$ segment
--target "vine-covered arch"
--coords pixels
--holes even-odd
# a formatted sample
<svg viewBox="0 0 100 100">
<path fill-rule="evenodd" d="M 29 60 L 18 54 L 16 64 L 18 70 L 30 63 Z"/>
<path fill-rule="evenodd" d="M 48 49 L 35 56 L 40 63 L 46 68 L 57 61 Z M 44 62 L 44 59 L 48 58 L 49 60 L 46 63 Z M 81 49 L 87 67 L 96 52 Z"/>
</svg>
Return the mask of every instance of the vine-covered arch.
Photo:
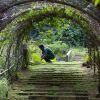
<svg viewBox="0 0 100 100">
<path fill-rule="evenodd" d="M 93 7 L 93 14 L 88 8 L 89 3 L 88 2 L 83 0 L 80 3 L 80 0 L 69 0 L 63 1 L 59 0 L 25 0 L 19 1 L 16 0 L 16 2 L 12 0 L 8 1 L 8 3 L 2 3 L 1 7 L 5 7 L 0 10 L 1 16 L 1 23 L 0 30 L 3 30 L 7 25 L 9 26 L 11 22 L 15 19 L 15 22 L 18 17 L 27 15 L 29 14 L 31 9 L 35 10 L 38 12 L 38 9 L 36 8 L 33 9 L 31 6 L 29 10 L 28 11 L 26 7 L 25 11 L 20 12 L 19 6 L 22 6 L 24 4 L 25 7 L 28 3 L 30 7 L 30 4 L 33 2 L 39 1 L 37 2 L 41 3 L 42 1 L 46 3 L 48 3 L 49 1 L 50 5 L 55 4 L 61 4 L 62 7 L 61 8 L 60 10 L 56 10 L 55 8 L 59 9 L 56 7 L 55 6 L 53 10 L 48 11 L 48 10 L 44 13 L 43 11 L 41 14 L 41 5 L 39 8 L 39 13 L 36 15 L 35 16 L 33 12 L 33 15 L 25 18 L 18 21 L 14 28 L 16 28 L 13 30 L 15 34 L 12 36 L 10 38 L 9 44 L 7 50 L 6 66 L 9 70 L 12 62 L 15 64 L 15 68 L 12 70 L 16 72 L 18 71 L 18 66 L 21 66 L 22 57 L 21 59 L 19 55 L 21 54 L 20 50 L 22 45 L 23 39 L 24 35 L 25 37 L 25 32 L 26 30 L 26 34 L 32 27 L 32 25 L 34 22 L 38 22 L 43 20 L 48 17 L 54 17 L 67 18 L 72 20 L 79 24 L 86 30 L 88 30 L 85 28 L 89 27 L 89 29 L 88 31 L 90 32 L 88 36 L 89 36 L 92 43 L 93 49 L 95 48 L 96 52 L 98 52 L 98 48 L 100 45 L 100 40 L 96 37 L 100 34 L 98 33 L 100 30 L 100 25 L 99 14 L 97 14 L 97 10 L 94 9 L 97 9 Z M 63 6 L 64 5 L 69 6 L 77 10 L 75 10 L 76 13 L 77 11 L 78 10 L 79 10 L 81 14 L 80 14 L 81 19 L 74 18 L 76 17 L 74 16 L 70 16 L 65 13 L 66 7 Z M 14 15 L 13 9 L 17 9 L 18 10 Z M 12 71 L 7 72 L 12 76 L 11 73 Z M 99 65 L 100 65 L 97 61 L 98 68 L 99 70 Z M 83 22 L 85 25 L 87 26 L 83 26 Z M 13 59 L 11 56 L 14 55 Z M 46 9 L 46 6 L 45 8 L 42 9 Z M 4 2 L 2 0 L 0 1 Z M 11 36 L 13 34 L 12 32 Z M 10 14 L 8 13 L 11 12 Z M 89 49 L 91 49 L 90 47 Z M 89 31 L 90 30 L 92 31 Z M 12 52 L 12 55 L 11 54 Z M 19 59 L 16 59 L 17 58 Z M 98 60 L 99 62 L 99 59 Z M 100 72 L 99 73 L 100 75 Z"/>
<path fill-rule="evenodd" d="M 31 11 L 35 12 L 33 11 L 35 10 L 36 11 L 35 14 L 36 12 L 41 12 L 39 14 L 35 15 L 34 15 L 34 12 L 33 15 L 32 16 L 28 18 L 24 18 L 24 20 L 22 19 L 17 23 L 21 23 L 15 26 L 22 26 L 23 24 L 23 27 L 20 27 L 16 28 L 16 31 L 26 29 L 27 26 L 32 26 L 33 21 L 34 22 L 37 22 L 42 20 L 48 17 L 55 16 L 62 17 L 66 17 L 75 21 L 75 19 L 77 23 L 78 22 L 83 28 L 83 25 L 81 25 L 87 23 L 87 26 L 84 27 L 85 31 L 88 26 L 91 31 L 89 31 L 91 35 L 91 33 L 92 33 L 96 35 L 96 36 L 99 35 L 98 31 L 100 30 L 99 26 L 100 26 L 98 22 L 91 18 L 92 19 L 88 19 L 91 17 L 89 17 L 82 12 L 79 11 L 79 12 L 78 11 L 78 10 L 72 8 L 73 12 L 72 11 L 73 14 L 69 16 L 70 15 L 67 15 L 66 11 L 65 13 L 66 8 L 61 5 L 60 4 L 60 10 L 56 10 L 59 9 L 59 7 L 54 7 L 53 10 L 49 11 L 48 9 L 47 12 L 41 13 L 42 12 L 41 8 L 43 7 L 41 6 L 40 5 L 39 11 L 36 9 L 38 8 L 34 9 L 32 10 L 33 9 L 26 10 L 23 12 L 19 13 L 19 14 L 14 16 L 13 18 L 8 21 L 9 22 L 10 22 L 19 16 L 24 16 L 29 14 L 30 12 Z M 80 19 L 76 18 L 74 18 L 76 17 L 72 15 L 75 14 L 75 12 L 77 17 L 78 16 L 80 16 Z M 43 8 L 44 11 L 46 8 Z M 80 13 L 79 15 L 77 14 L 78 13 L 76 12 Z M 94 26 L 98 26 L 99 27 L 94 27 Z M 25 24 L 26 23 L 28 24 Z"/>
<path fill-rule="evenodd" d="M 0 12 L 2 13 L 1 17 L 1 21 L 0 30 L 1 30 L 8 24 L 17 17 L 21 15 L 21 14 L 25 12 L 20 12 L 19 5 L 24 6 L 22 5 L 23 3 L 25 7 L 26 6 L 28 2 L 30 7 L 31 6 L 32 8 L 31 2 L 35 2 L 39 1 L 37 2 L 42 3 L 40 2 L 45 0 L 28 0 L 19 1 L 15 1 L 11 0 L 12 1 L 7 1 L 9 2 L 5 4 L 2 0 L 1 2 L 2 2 L 1 8 L 3 6 L 5 7 L 1 9 Z M 100 21 L 99 23 L 99 17 L 98 19 L 99 14 L 97 15 L 93 14 L 97 12 L 95 10 L 93 10 L 92 13 L 87 10 L 87 6 L 90 4 L 88 2 L 83 0 L 84 1 L 79 2 L 78 0 L 72 1 L 67 0 L 67 1 L 52 0 L 46 0 L 45 1 L 46 3 L 50 2 L 51 3 L 55 3 L 64 5 L 69 6 L 78 10 L 82 12 L 85 17 L 89 22 L 92 27 L 94 27 L 91 29 L 95 28 L 95 34 L 99 34 L 100 33 L 96 32 L 100 30 L 99 25 Z M 14 14 L 14 11 L 13 13 L 12 9 L 16 9 L 19 11 L 15 12 L 19 14 Z M 87 15 L 90 16 L 91 17 L 87 17 Z M 25 11 L 26 13 L 27 8 Z M 94 6 L 93 9 L 95 9 Z M 95 23 L 95 24 L 93 23 L 94 21 Z M 18 5 L 18 9 L 17 7 Z M 9 13 L 10 11 L 10 15 Z M 85 13 L 86 15 L 84 15 Z"/>
<path fill-rule="evenodd" d="M 9 1 L 5 1 L 7 2 L 1 1 L 2 3 L 1 4 L 3 5 L 0 6 L 1 10 L 0 8 L 1 17 L 0 15 L 1 20 L 1 24 L 0 27 L 1 25 L 0 30 L 2 30 L 5 26 L 5 25 L 11 22 L 11 20 L 13 20 L 15 16 L 12 16 L 14 12 L 10 15 L 6 13 L 8 12 L 9 13 L 10 12 L 11 14 L 12 9 L 14 9 L 19 10 L 17 8 L 17 6 L 21 5 L 22 7 L 23 5 L 22 6 L 23 3 L 25 7 L 27 4 L 28 3 L 30 3 L 30 4 L 27 5 L 33 6 L 31 5 L 31 2 L 38 2 L 36 1 L 40 2 L 43 1 L 47 3 L 50 2 L 51 3 L 55 3 L 64 5 L 71 6 L 71 7 L 81 11 L 87 14 L 92 17 L 92 18 L 96 20 L 100 23 L 100 19 L 99 18 L 100 16 L 98 12 L 100 11 L 97 9 L 92 5 L 92 9 L 91 6 L 89 9 L 88 5 L 89 7 L 89 2 L 85 1 L 87 0 L 82 0 L 81 2 L 78 0 L 73 0 L 75 1 L 71 0 L 62 0 L 64 1 L 60 0 L 29 0 L 15 1 L 11 0 Z M 16 12 L 18 13 L 20 11 Z"/>
</svg>

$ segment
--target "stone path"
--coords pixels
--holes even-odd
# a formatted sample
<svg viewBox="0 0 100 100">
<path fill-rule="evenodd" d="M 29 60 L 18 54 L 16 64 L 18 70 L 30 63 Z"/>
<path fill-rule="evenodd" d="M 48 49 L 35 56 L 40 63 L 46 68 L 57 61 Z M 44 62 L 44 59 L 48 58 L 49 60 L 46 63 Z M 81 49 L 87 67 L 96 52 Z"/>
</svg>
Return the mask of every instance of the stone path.
<svg viewBox="0 0 100 100">
<path fill-rule="evenodd" d="M 91 91 L 91 86 L 95 86 L 93 85 L 97 83 L 93 80 L 92 81 L 93 84 L 90 85 L 87 81 L 88 80 L 87 75 L 88 77 L 88 72 L 85 68 L 81 68 L 80 65 L 81 64 L 50 64 L 48 65 L 38 65 L 32 66 L 30 67 L 30 71 L 25 71 L 19 75 L 20 77 L 19 81 L 15 82 L 12 86 L 12 87 L 9 91 L 9 100 L 100 100 L 100 99 L 89 99 L 89 87 Z"/>
</svg>

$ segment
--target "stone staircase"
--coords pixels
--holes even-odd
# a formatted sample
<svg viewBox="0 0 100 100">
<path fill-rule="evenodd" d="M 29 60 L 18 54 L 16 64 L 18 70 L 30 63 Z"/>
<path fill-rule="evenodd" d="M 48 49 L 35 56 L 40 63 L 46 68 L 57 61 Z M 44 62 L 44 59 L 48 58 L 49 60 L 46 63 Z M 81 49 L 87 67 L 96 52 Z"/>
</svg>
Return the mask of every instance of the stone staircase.
<svg viewBox="0 0 100 100">
<path fill-rule="evenodd" d="M 79 54 L 75 54 L 74 59 L 73 57 L 73 61 L 83 62 L 83 56 Z"/>
<path fill-rule="evenodd" d="M 52 64 L 50 65 L 36 65 L 32 67 L 31 66 L 31 71 L 26 71 L 21 74 L 20 77 L 19 81 L 15 82 L 11 87 L 12 87 L 9 91 L 9 100 L 100 100 L 98 99 L 89 99 L 88 86 L 86 77 L 87 73 L 85 69 L 81 69 L 78 64 L 74 65 L 73 64 L 68 65 L 66 64 L 62 65 L 58 64 L 57 65 Z"/>
</svg>

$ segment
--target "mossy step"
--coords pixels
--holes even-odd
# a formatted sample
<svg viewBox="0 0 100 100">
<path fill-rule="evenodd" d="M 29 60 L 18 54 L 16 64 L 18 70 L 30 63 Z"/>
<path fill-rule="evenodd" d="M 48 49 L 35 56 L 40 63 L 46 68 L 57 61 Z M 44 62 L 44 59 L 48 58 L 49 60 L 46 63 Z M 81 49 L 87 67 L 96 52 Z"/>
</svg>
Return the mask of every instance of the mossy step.
<svg viewBox="0 0 100 100">
<path fill-rule="evenodd" d="M 79 56 L 75 56 L 74 59 L 78 59 L 76 58 L 81 59 L 83 60 L 83 58 Z"/>
<path fill-rule="evenodd" d="M 69 70 L 70 69 L 74 70 L 75 69 L 76 70 L 77 69 L 81 70 L 81 66 L 80 68 L 81 62 L 79 66 L 79 64 L 74 65 L 68 64 L 70 65 L 65 65 L 61 66 L 63 65 L 59 65 L 53 66 L 55 65 L 49 65 L 45 66 L 44 64 L 44 66 L 40 65 L 42 66 L 37 66 L 35 67 L 31 66 L 31 69 L 35 70 L 33 69 L 38 69 L 39 67 L 39 70 L 47 68 L 45 69 L 52 69 L 50 70 L 54 69 L 58 70 L 59 69 L 64 69 Z"/>
<path fill-rule="evenodd" d="M 59 78 L 72 79 L 81 79 L 85 77 L 81 76 L 47 76 L 43 75 L 45 76 L 40 75 L 38 76 L 33 76 L 25 78 L 21 77 L 23 78 L 20 78 L 20 80 L 25 80 L 29 79 L 30 80 L 39 78 L 38 79 L 44 78 L 48 78 L 46 79 L 50 78 L 48 79 L 53 78 Z"/>
<path fill-rule="evenodd" d="M 16 95 L 16 96 L 8 98 L 8 100 L 29 100 L 29 96 L 24 96 L 26 95 L 22 96 Z"/>
<path fill-rule="evenodd" d="M 42 64 L 38 66 L 54 66 L 58 65 L 63 66 L 68 65 L 70 67 L 69 65 L 80 65 L 76 63 L 67 64 L 69 63 L 49 63 L 47 64 Z M 33 62 L 33 64 L 34 64 L 34 63 Z M 36 64 L 36 66 L 37 66 L 37 65 Z"/>
<path fill-rule="evenodd" d="M 77 56 L 76 56 L 72 59 L 75 60 L 80 59 L 78 60 L 83 60 L 81 57 Z"/>
<path fill-rule="evenodd" d="M 55 68 L 53 69 L 58 68 L 67 68 L 65 67 L 70 68 L 75 68 L 73 69 L 77 68 L 75 69 L 80 69 L 80 67 L 81 63 L 78 63 L 74 64 L 69 64 L 65 65 L 67 64 L 61 64 L 63 65 L 59 64 L 46 65 L 33 65 L 37 67 L 34 67 L 32 66 L 30 67 L 34 69 L 39 68 L 50 68 L 48 69 Z"/>
<path fill-rule="evenodd" d="M 29 81 L 25 80 L 27 81 L 24 80 L 20 82 L 85 82 L 87 80 L 66 80 L 68 79 L 62 80 L 63 79 L 59 80 L 56 78 L 52 78 L 54 79 L 49 79 L 48 80 L 46 79 L 47 80 L 43 79 L 38 80 L 40 79 L 35 80 L 35 79 L 30 81 L 28 80 Z"/>
<path fill-rule="evenodd" d="M 34 78 L 36 76 L 37 77 L 41 75 L 42 76 L 43 76 L 47 75 L 47 77 L 52 76 L 52 77 L 54 76 L 63 77 L 61 76 L 66 76 L 75 77 L 73 76 L 77 77 L 81 77 L 86 75 L 84 74 L 72 74 L 74 73 L 66 74 L 60 74 L 54 73 L 56 74 L 50 73 L 51 74 L 45 73 L 39 73 L 35 74 L 35 72 L 31 77 L 33 76 Z M 44 75 L 44 74 L 45 74 L 46 75 Z"/>
<path fill-rule="evenodd" d="M 46 66 L 38 66 L 40 67 L 36 66 L 37 67 L 33 66 L 35 67 L 31 66 L 31 67 L 32 70 L 30 71 L 39 70 L 41 71 L 41 68 L 44 72 L 45 70 L 48 71 L 57 70 L 62 69 L 60 70 L 65 69 L 66 69 L 66 71 L 70 70 L 75 71 L 73 70 L 78 71 L 82 71 L 81 66 L 80 68 L 81 63 L 80 65 L 74 65 L 76 66 L 71 65 L 67 66 L 66 65 L 62 66 L 61 65 L 57 66 L 48 66 L 50 65 Z"/>
<path fill-rule="evenodd" d="M 39 88 L 37 89 L 21 89 L 20 91 L 28 92 L 29 90 L 29 92 L 34 91 L 32 92 L 37 91 L 41 91 L 39 92 L 46 91 L 52 91 L 63 92 L 67 91 L 65 92 L 69 91 L 67 92 L 72 92 L 72 91 L 76 93 L 77 92 L 82 92 L 87 93 L 87 91 L 85 90 L 75 90 L 63 89 L 58 88 L 60 89 L 43 89 Z"/>
<path fill-rule="evenodd" d="M 62 71 L 66 69 L 63 69 L 63 70 L 59 70 L 49 71 L 42 71 L 36 70 L 38 71 L 33 71 L 31 72 L 38 73 L 47 73 L 52 74 L 50 73 L 54 74 L 52 73 L 58 73 L 55 71 L 59 71 L 58 74 L 67 74 L 74 73 L 72 74 L 84 73 L 83 71 L 77 71 L 73 70 L 75 71 L 69 70 L 63 73 L 60 72 Z M 71 72 L 70 73 L 70 71 L 71 71 Z"/>
<path fill-rule="evenodd" d="M 88 96 L 87 91 L 86 93 L 82 92 L 77 92 L 79 93 L 75 92 L 77 93 L 73 92 L 58 92 L 53 91 L 49 92 L 25 92 L 15 93 L 18 95 L 71 95 L 84 96 Z"/>
<path fill-rule="evenodd" d="M 79 69 L 66 68 L 51 68 L 53 69 L 47 68 L 42 68 L 40 69 L 33 69 L 32 72 L 45 72 L 54 73 L 54 71 L 67 71 L 65 73 L 75 72 L 77 73 L 80 72 L 78 73 L 83 72 L 83 70 L 78 68 Z"/>
<path fill-rule="evenodd" d="M 38 96 L 40 95 L 36 96 L 29 96 L 29 100 L 88 100 L 88 96 L 58 96 L 56 97 L 57 96 L 52 97 L 54 96 L 47 96 L 49 95 L 43 96 Z"/>
<path fill-rule="evenodd" d="M 62 73 L 64 74 L 56 73 L 49 73 L 51 74 L 45 73 L 39 73 L 35 74 L 35 73 L 30 77 L 34 76 L 32 77 L 39 76 L 43 76 L 47 75 L 47 78 L 49 76 L 53 77 L 54 76 L 59 76 L 60 77 L 64 76 L 68 77 L 66 76 L 75 77 L 73 76 L 77 77 L 75 76 L 81 77 L 87 75 L 85 74 L 80 73 L 78 74 L 69 73 L 71 74 Z"/>
<path fill-rule="evenodd" d="M 37 95 L 33 96 L 35 95 L 31 96 L 25 96 L 27 97 L 23 96 L 19 96 L 14 98 L 6 99 L 9 100 L 88 100 L 88 96 L 52 96 L 48 95 L 50 96 L 47 95 L 43 96 Z"/>
<path fill-rule="evenodd" d="M 48 80 L 46 81 L 50 80 L 48 81 L 53 80 L 56 81 L 54 80 L 63 81 L 86 81 L 86 79 L 82 78 L 65 78 L 53 77 L 52 78 L 50 77 L 46 78 L 48 77 L 41 77 L 39 78 L 35 77 L 37 78 L 25 79 L 20 79 L 19 82 L 26 81 L 26 82 L 29 81 L 37 81 Z M 97 80 L 92 80 L 92 82 L 95 82 L 99 80 Z"/>
<path fill-rule="evenodd" d="M 42 77 L 46 77 L 46 78 L 83 78 L 84 76 L 81 76 L 80 75 L 78 76 L 78 75 L 61 75 L 61 76 L 60 75 L 59 76 L 58 75 L 51 75 L 51 76 L 50 75 L 47 75 L 45 74 L 45 75 L 37 75 L 37 76 L 31 76 L 31 77 L 29 77 L 29 79 L 34 79 L 34 78 L 42 78 Z M 46 76 L 45 76 L 46 75 Z"/>
<path fill-rule="evenodd" d="M 53 76 L 55 77 L 51 76 L 53 77 L 45 76 L 38 76 L 36 77 L 24 78 L 19 79 L 19 81 L 26 80 L 30 81 L 33 80 L 39 80 L 43 79 L 48 80 L 52 79 L 65 80 L 82 80 L 82 79 L 86 80 L 86 78 L 84 77 L 72 77 L 64 76 L 66 77 L 62 76 L 64 77 L 59 77 Z M 97 81 L 96 79 L 95 81 Z"/>
<path fill-rule="evenodd" d="M 32 74 L 38 74 L 36 73 L 40 74 L 38 73 L 43 74 L 41 73 L 50 74 L 60 74 L 64 75 L 69 74 L 85 74 L 85 72 L 81 71 L 83 72 L 73 72 L 72 70 L 67 72 L 68 71 L 64 72 L 66 70 L 54 70 L 56 71 L 48 72 L 44 72 L 40 71 L 39 73 L 39 71 L 35 72 L 33 70 Z M 62 71 L 63 71 L 63 72 L 62 73 Z"/>
<path fill-rule="evenodd" d="M 100 100 L 100 98 L 91 98 L 88 100 Z"/>
<path fill-rule="evenodd" d="M 77 80 L 84 80 L 85 81 L 87 79 L 78 78 L 74 78 L 62 77 L 43 77 L 43 79 L 49 80 L 52 79 L 65 80 L 71 81 L 74 80 L 72 81 Z M 42 80 L 42 79 L 40 76 L 39 78 L 35 77 L 34 78 L 28 79 L 21 79 L 18 81 L 29 81 L 38 80 Z M 94 80 L 93 79 L 93 81 L 94 81 Z M 96 81 L 97 81 L 97 80 L 96 79 Z"/>
<path fill-rule="evenodd" d="M 66 69 L 66 73 L 71 73 L 67 71 L 69 71 L 78 73 L 79 72 L 84 72 L 80 69 L 73 69 L 75 70 L 68 68 L 70 69 L 66 68 L 57 68 L 59 69 L 53 68 L 51 69 L 47 68 L 49 69 L 44 68 L 42 69 L 36 69 L 32 71 L 35 72 L 50 72 L 57 71 L 61 71 L 65 69 Z"/>
<path fill-rule="evenodd" d="M 47 73 L 45 72 L 41 73 L 43 72 L 39 73 L 40 72 L 34 73 L 33 71 L 33 76 L 36 75 L 45 75 L 43 74 L 50 75 L 59 75 L 57 76 L 64 75 L 70 75 L 74 76 L 72 75 L 80 76 L 87 75 L 84 73 L 72 73 L 74 72 L 70 73 L 56 73 L 58 72 L 52 73 Z"/>
<path fill-rule="evenodd" d="M 21 81 L 22 80 L 29 80 L 27 81 L 31 80 L 29 81 L 34 80 L 39 80 L 43 79 L 47 80 L 54 79 L 63 80 L 61 79 L 66 80 L 82 80 L 82 79 L 86 80 L 86 78 L 82 77 L 72 77 L 64 76 L 66 77 L 62 76 L 64 77 L 58 77 L 54 76 L 56 77 L 51 76 L 53 77 L 45 76 L 39 76 L 37 77 L 25 78 L 18 79 Z"/>
<path fill-rule="evenodd" d="M 40 76 L 33 76 L 27 79 L 41 78 L 70 78 L 74 79 L 77 78 L 75 79 L 85 78 L 81 76 L 47 76 L 43 75 L 45 76 L 42 75 Z"/>
<path fill-rule="evenodd" d="M 35 83 L 33 82 L 42 83 L 57 83 L 55 82 L 62 83 L 70 83 L 74 82 L 72 83 L 76 82 L 74 83 L 79 82 L 87 82 L 84 80 L 62 80 L 52 79 L 54 80 L 51 79 L 47 80 L 41 79 L 42 80 L 37 80 L 25 81 L 21 81 L 23 84 L 23 82 L 30 83 Z"/>
<path fill-rule="evenodd" d="M 26 84 L 28 85 L 33 85 L 31 84 L 38 85 L 51 85 L 49 86 L 53 85 L 57 86 L 66 85 L 73 86 L 77 84 L 75 83 L 70 83 L 72 82 L 68 83 L 63 82 L 59 83 L 54 83 L 56 82 L 52 83 L 54 82 L 49 83 L 48 81 L 48 83 L 44 83 L 43 81 L 43 83 L 37 82 L 32 82 L 30 83 L 30 82 Z"/>
</svg>

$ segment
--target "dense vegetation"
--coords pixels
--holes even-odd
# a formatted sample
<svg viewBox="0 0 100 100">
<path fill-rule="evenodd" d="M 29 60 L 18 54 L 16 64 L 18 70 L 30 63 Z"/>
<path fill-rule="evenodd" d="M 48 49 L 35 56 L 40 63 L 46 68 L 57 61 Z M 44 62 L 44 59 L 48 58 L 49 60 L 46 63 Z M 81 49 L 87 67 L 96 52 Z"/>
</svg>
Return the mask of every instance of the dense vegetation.
<svg viewBox="0 0 100 100">
<path fill-rule="evenodd" d="M 59 60 L 66 61 L 64 58 L 65 58 L 66 54 L 70 49 L 77 48 L 81 48 L 80 52 L 81 51 L 82 51 L 84 47 L 88 48 L 88 53 L 89 53 L 85 58 L 89 65 L 95 66 L 100 70 L 99 66 L 100 64 L 100 55 L 99 50 L 100 48 L 98 44 L 99 44 L 99 40 L 100 36 L 96 36 L 94 35 L 98 27 L 94 24 L 95 28 L 88 22 L 92 22 L 87 15 L 86 15 L 75 9 L 70 7 L 69 6 L 65 7 L 61 5 L 56 5 L 53 7 L 50 2 L 50 3 L 46 4 L 48 5 L 42 4 L 41 8 L 37 9 L 34 10 L 33 8 L 28 11 L 22 13 L 9 24 L 8 24 L 6 28 L 0 32 L 0 73 L 5 70 L 11 68 L 11 70 L 7 72 L 5 76 L 10 80 L 15 80 L 18 74 L 17 72 L 21 70 L 23 66 L 25 66 L 29 67 L 27 65 L 32 63 L 37 64 L 46 63 L 43 59 L 41 62 L 41 58 L 40 56 L 41 52 L 38 47 L 39 44 L 43 44 L 47 47 L 51 48 L 56 56 L 56 59 L 54 59 L 54 62 L 61 61 Z M 7 79 L 3 78 L 5 79 L 0 80 L 0 98 L 6 97 L 7 92 L 5 91 L 8 91 L 8 83 Z M 23 57 L 23 44 L 25 44 L 27 48 L 27 55 Z M 100 5 L 100 0 L 93 0 L 95 5 L 96 6 Z M 24 59 L 24 57 L 26 58 L 28 59 Z M 13 67 L 10 66 L 14 65 L 13 66 Z"/>
<path fill-rule="evenodd" d="M 84 32 L 82 28 L 78 25 L 75 22 L 74 24 L 69 20 L 58 18 L 49 18 L 47 19 L 46 19 L 42 22 L 38 23 L 40 24 L 35 23 L 33 27 L 33 31 L 30 32 L 30 37 L 33 38 L 34 41 L 34 38 L 39 41 L 40 41 L 41 44 L 41 40 L 43 44 L 47 43 L 48 44 L 53 43 L 55 41 L 62 41 L 62 42 L 67 44 L 69 46 L 83 46 L 84 48 L 85 44 L 86 32 Z"/>
<path fill-rule="evenodd" d="M 40 44 L 44 44 L 46 47 L 51 48 L 56 56 L 56 59 L 64 60 L 64 58 L 69 50 L 73 47 L 75 48 L 76 47 L 82 47 L 82 49 L 85 45 L 86 41 L 86 32 L 84 32 L 84 31 L 79 25 L 74 23 L 74 25 L 70 20 L 62 19 L 64 18 L 59 18 L 51 17 L 53 18 L 48 18 L 38 23 L 34 23 L 33 25 L 33 29 L 34 30 L 30 31 L 29 36 L 29 41 L 30 41 L 28 45 L 32 54 L 31 54 L 34 59 L 35 62 L 39 62 L 40 61 L 41 63 L 40 52 L 42 52 L 37 49 L 39 49 L 38 46 Z M 30 40 L 31 38 L 31 42 Z"/>
</svg>

